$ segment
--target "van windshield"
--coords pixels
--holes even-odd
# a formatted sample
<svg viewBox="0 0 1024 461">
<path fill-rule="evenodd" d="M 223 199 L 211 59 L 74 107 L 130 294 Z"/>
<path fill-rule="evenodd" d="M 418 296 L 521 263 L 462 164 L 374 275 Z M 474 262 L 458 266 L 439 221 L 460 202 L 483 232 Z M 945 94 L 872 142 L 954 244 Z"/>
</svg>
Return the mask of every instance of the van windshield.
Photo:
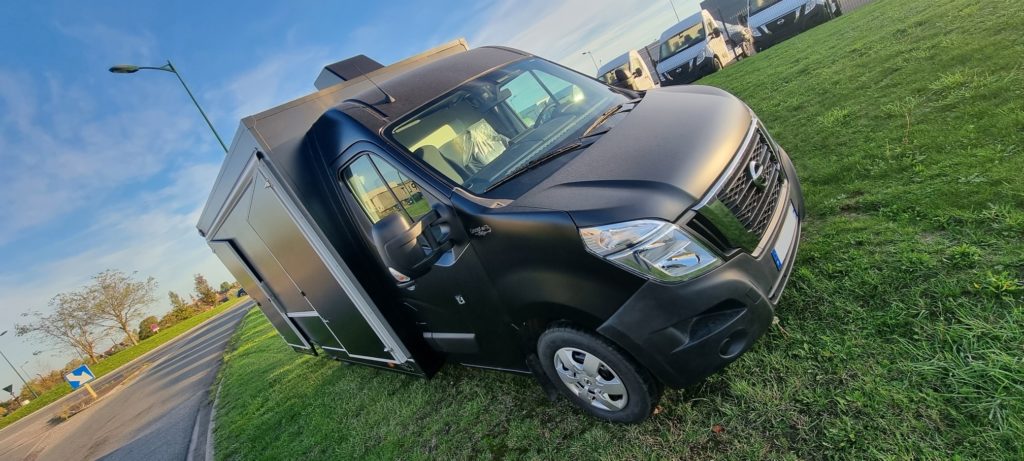
<svg viewBox="0 0 1024 461">
<path fill-rule="evenodd" d="M 749 0 L 748 7 L 749 15 L 752 16 L 768 8 L 769 7 L 781 2 L 781 0 Z"/>
<path fill-rule="evenodd" d="M 600 80 L 610 85 L 613 85 L 618 82 L 618 81 L 615 75 L 615 71 L 620 69 L 627 73 L 627 76 L 630 73 L 629 64 L 628 62 L 616 67 L 599 77 L 599 81 Z"/>
<path fill-rule="evenodd" d="M 414 112 L 397 123 L 390 131 L 390 137 L 417 158 L 457 184 L 474 193 L 484 192 L 534 159 L 573 143 L 610 108 L 627 101 L 626 97 L 597 81 L 537 58 L 530 58 L 507 65 L 462 84 L 436 102 Z"/>
<path fill-rule="evenodd" d="M 660 53 L 662 61 L 679 53 L 684 50 L 704 41 L 705 39 L 705 31 L 702 23 L 698 22 L 675 35 L 665 40 L 661 45 Z"/>
</svg>

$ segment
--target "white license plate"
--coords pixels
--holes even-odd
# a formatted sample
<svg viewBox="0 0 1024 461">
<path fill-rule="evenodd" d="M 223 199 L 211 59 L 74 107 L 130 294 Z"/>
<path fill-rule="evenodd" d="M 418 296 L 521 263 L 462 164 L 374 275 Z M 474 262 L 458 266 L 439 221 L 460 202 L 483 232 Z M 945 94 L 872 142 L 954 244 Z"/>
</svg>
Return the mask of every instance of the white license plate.
<svg viewBox="0 0 1024 461">
<path fill-rule="evenodd" d="M 796 238 L 799 219 L 792 204 L 789 205 L 780 233 L 771 252 L 773 259 L 778 270 L 781 270 L 790 255 L 789 253 L 793 247 L 794 239 Z"/>
</svg>

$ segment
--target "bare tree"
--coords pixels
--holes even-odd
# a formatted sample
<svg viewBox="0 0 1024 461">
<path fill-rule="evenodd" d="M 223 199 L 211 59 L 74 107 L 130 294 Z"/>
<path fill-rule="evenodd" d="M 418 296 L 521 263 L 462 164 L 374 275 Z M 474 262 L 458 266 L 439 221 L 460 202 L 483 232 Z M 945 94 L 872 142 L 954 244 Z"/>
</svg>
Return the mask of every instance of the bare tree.
<svg viewBox="0 0 1024 461">
<path fill-rule="evenodd" d="M 37 311 L 23 313 L 22 316 L 32 319 L 29 323 L 16 325 L 15 330 L 18 336 L 29 335 L 45 343 L 55 343 L 70 346 L 94 363 L 98 360 L 97 344 L 103 337 L 103 330 L 96 320 L 93 307 L 93 302 L 87 289 L 57 294 L 49 303 L 55 309 L 47 315 Z"/>
<path fill-rule="evenodd" d="M 116 270 L 107 270 L 94 276 L 92 284 L 85 289 L 93 300 L 93 310 L 98 320 L 105 323 L 110 328 L 122 331 L 132 345 L 139 344 L 132 325 L 145 315 L 144 308 L 156 300 L 154 292 L 157 286 L 155 279 L 150 277 L 145 280 L 135 280 L 133 277 Z"/>
</svg>

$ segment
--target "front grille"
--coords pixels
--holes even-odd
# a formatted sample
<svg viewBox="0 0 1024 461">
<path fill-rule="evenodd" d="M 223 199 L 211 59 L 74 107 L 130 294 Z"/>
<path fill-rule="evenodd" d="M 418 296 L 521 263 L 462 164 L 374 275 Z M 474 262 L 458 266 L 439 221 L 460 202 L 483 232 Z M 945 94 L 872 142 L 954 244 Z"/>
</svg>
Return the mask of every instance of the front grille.
<svg viewBox="0 0 1024 461">
<path fill-rule="evenodd" d="M 768 22 L 763 25 L 763 29 L 767 31 L 770 34 L 783 34 L 791 32 L 799 17 L 800 17 L 801 9 L 799 8 L 794 10 Z"/>
<path fill-rule="evenodd" d="M 772 148 L 768 139 L 759 128 L 731 176 L 722 187 L 717 196 L 718 200 L 727 207 L 749 232 L 760 239 L 765 233 L 776 209 L 785 177 L 778 157 Z M 767 179 L 764 183 L 756 183 L 750 171 L 754 161 L 764 169 L 759 177 Z"/>
</svg>

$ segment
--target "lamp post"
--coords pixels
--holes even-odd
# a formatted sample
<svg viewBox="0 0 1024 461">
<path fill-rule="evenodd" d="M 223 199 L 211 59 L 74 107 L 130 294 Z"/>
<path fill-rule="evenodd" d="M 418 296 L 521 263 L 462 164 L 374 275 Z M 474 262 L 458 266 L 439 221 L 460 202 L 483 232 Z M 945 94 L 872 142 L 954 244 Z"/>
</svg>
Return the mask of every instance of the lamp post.
<svg viewBox="0 0 1024 461">
<path fill-rule="evenodd" d="M 589 55 L 595 68 L 595 72 L 599 72 L 599 67 L 591 51 L 586 51 L 581 53 L 581 55 Z"/>
<path fill-rule="evenodd" d="M 18 367 L 24 375 L 24 376 L 29 377 L 32 375 L 26 371 L 24 367 L 26 365 L 31 361 L 27 360 L 24 362 Z"/>
<path fill-rule="evenodd" d="M 206 122 L 212 132 L 226 154 L 228 153 L 228 149 L 220 136 L 203 110 L 180 74 L 169 59 L 165 65 L 156 67 L 148 66 L 122 65 L 116 65 L 109 68 L 110 73 L 125 74 L 137 73 L 140 70 L 158 70 L 173 73 L 177 78 Z"/>
<path fill-rule="evenodd" d="M 678 13 L 676 9 L 672 0 L 668 0 L 676 18 L 677 22 L 677 24 L 680 20 Z"/>
<path fill-rule="evenodd" d="M 0 350 L 0 354 L 16 374 L 22 381 L 27 389 L 29 389 L 32 394 L 34 398 L 38 398 L 38 394 L 32 388 L 21 374 L 10 361 L 5 354 L 4 355 Z M 1 337 L 9 332 L 5 330 L 2 332 L 0 332 Z"/>
</svg>

